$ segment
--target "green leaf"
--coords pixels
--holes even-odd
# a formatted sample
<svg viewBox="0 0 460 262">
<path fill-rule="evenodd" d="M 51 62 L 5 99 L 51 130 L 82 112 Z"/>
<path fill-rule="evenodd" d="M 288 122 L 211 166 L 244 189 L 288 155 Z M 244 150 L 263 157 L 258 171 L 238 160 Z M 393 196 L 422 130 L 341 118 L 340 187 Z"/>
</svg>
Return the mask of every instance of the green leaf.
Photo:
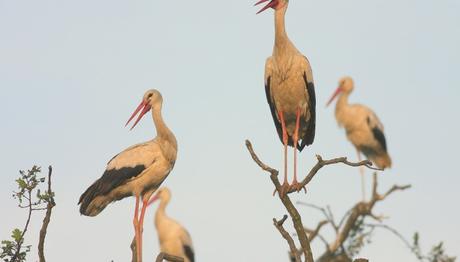
<svg viewBox="0 0 460 262">
<path fill-rule="evenodd" d="M 20 242 L 22 237 L 22 231 L 16 228 L 16 230 L 15 228 L 12 232 L 12 237 L 16 242 Z"/>
<path fill-rule="evenodd" d="M 23 189 L 27 187 L 27 183 L 22 179 L 20 178 L 15 181 L 18 183 L 19 188 Z"/>
</svg>

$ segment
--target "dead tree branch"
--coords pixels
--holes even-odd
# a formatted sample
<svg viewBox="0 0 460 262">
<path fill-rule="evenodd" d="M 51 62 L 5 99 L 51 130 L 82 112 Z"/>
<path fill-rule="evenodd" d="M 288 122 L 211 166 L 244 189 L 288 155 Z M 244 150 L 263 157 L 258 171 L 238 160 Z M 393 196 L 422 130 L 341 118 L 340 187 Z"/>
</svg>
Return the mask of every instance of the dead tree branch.
<svg viewBox="0 0 460 262">
<path fill-rule="evenodd" d="M 286 220 L 289 217 L 286 215 L 284 215 L 282 219 L 279 221 L 277 221 L 274 217 L 273 219 L 273 223 L 274 225 L 278 230 L 286 241 L 287 241 L 290 248 L 290 255 L 294 257 L 294 261 L 299 262 L 301 262 L 300 257 L 300 255 L 295 245 L 294 241 L 288 232 L 284 229 L 283 225 Z"/>
<path fill-rule="evenodd" d="M 333 159 L 327 160 L 323 160 L 321 156 L 317 154 L 317 161 L 316 165 L 312 168 L 308 174 L 300 183 L 302 187 L 306 186 L 314 177 L 322 167 L 329 165 L 335 164 L 342 163 L 349 166 L 355 167 L 364 166 L 370 169 L 380 171 L 383 169 L 380 169 L 372 167 L 372 162 L 368 160 L 364 160 L 356 163 L 352 162 L 349 162 L 346 157 L 335 158 Z M 291 193 L 296 191 L 293 189 L 288 192 Z"/>
<path fill-rule="evenodd" d="M 310 245 L 310 242 L 303 226 L 300 215 L 292 203 L 288 195 L 296 191 L 295 189 L 291 189 L 284 195 L 278 194 L 281 201 L 286 208 L 292 220 L 304 255 L 307 262 L 313 262 L 313 257 Z M 323 160 L 321 156 L 317 155 L 318 162 L 316 164 L 309 172 L 307 176 L 301 181 L 301 187 L 306 187 L 322 167 L 329 165 L 340 163 L 354 167 L 361 166 L 365 166 L 371 169 L 380 170 L 372 167 L 372 164 L 368 159 L 357 163 L 349 162 L 346 157 L 342 157 L 329 160 Z M 270 174 L 270 178 L 275 186 L 276 190 L 280 193 L 281 185 L 278 179 L 278 170 L 272 168 L 261 161 L 254 151 L 250 141 L 246 139 L 246 146 L 254 162 L 262 169 Z"/>
<path fill-rule="evenodd" d="M 308 234 L 310 241 L 312 241 L 316 238 L 315 237 L 319 235 L 319 232 L 323 226 L 329 223 L 331 223 L 327 220 L 322 220 L 324 221 L 320 221 L 314 230 L 312 230 L 305 228 L 305 230 Z"/>
<path fill-rule="evenodd" d="M 291 218 L 304 254 L 305 258 L 307 262 L 313 262 L 313 256 L 308 238 L 304 230 L 300 215 L 287 194 L 283 196 L 279 194 L 278 195 L 283 204 L 286 208 Z M 254 161 L 264 170 L 270 173 L 270 178 L 275 186 L 276 189 L 279 193 L 281 186 L 281 185 L 278 179 L 278 171 L 270 167 L 262 162 L 258 157 L 254 151 L 252 145 L 249 140 L 246 140 L 246 146 Z"/>
<path fill-rule="evenodd" d="M 51 217 L 52 209 L 56 204 L 54 200 L 53 192 L 52 191 L 51 184 L 52 166 L 48 166 L 48 188 L 47 193 L 50 197 L 47 202 L 46 211 L 46 212 L 40 232 L 39 237 L 38 249 L 39 259 L 40 262 L 45 262 L 44 248 L 46 233 L 47 235 L 47 229 L 50 222 Z"/>
<path fill-rule="evenodd" d="M 356 227 L 357 223 L 366 217 L 371 217 L 379 221 L 382 221 L 383 216 L 378 216 L 373 213 L 373 209 L 376 203 L 383 200 L 387 197 L 393 193 L 397 191 L 402 191 L 407 189 L 411 187 L 411 185 L 399 186 L 395 185 L 391 188 L 384 194 L 379 194 L 377 191 L 378 183 L 377 178 L 377 174 L 374 174 L 373 177 L 372 192 L 372 196 L 370 200 L 357 203 L 352 209 L 348 212 L 349 214 L 344 221 L 345 221 L 342 227 L 340 227 L 335 240 L 330 244 L 327 249 L 324 253 L 317 261 L 327 261 L 342 247 L 344 243 L 347 239 L 352 229 Z M 341 222 L 339 225 L 343 224 Z"/>
<path fill-rule="evenodd" d="M 162 252 L 157 256 L 156 261 L 157 262 L 161 262 L 165 260 L 167 261 L 174 262 L 184 262 L 184 258 L 176 256 L 171 255 L 163 252 Z"/>
<path fill-rule="evenodd" d="M 131 243 L 130 247 L 132 254 L 132 262 L 137 262 L 137 251 L 136 240 L 134 236 L 133 239 Z"/>
</svg>

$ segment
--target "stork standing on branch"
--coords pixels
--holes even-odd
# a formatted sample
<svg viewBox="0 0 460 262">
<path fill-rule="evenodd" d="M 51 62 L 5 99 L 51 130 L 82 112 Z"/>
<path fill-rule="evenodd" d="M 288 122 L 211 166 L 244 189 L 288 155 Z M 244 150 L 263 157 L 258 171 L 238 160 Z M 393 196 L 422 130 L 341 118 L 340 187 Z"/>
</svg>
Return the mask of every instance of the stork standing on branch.
<svg viewBox="0 0 460 262">
<path fill-rule="evenodd" d="M 155 196 L 150 200 L 149 204 L 159 199 L 160 203 L 155 216 L 155 224 L 158 234 L 161 252 L 184 258 L 184 262 L 195 262 L 194 254 L 194 250 L 191 237 L 185 228 L 167 215 L 165 210 L 171 198 L 171 194 L 168 188 L 162 187 L 164 188 L 159 189 Z"/>
<path fill-rule="evenodd" d="M 155 90 L 149 90 L 144 95 L 141 103 L 129 119 L 126 125 L 139 113 L 138 117 L 131 129 L 135 127 L 142 117 L 151 110 L 154 124 L 158 135 L 152 140 L 139 144 L 130 147 L 116 155 L 108 162 L 107 167 L 102 177 L 95 181 L 81 196 L 79 200 L 80 208 L 80 213 L 87 216 L 96 216 L 110 203 L 124 198 L 130 196 L 136 197 L 133 222 L 135 230 L 135 236 L 137 247 L 137 257 L 139 262 L 142 262 L 142 234 L 144 217 L 148 202 L 151 196 L 166 178 L 174 166 L 177 152 L 177 142 L 174 135 L 164 122 L 161 113 L 163 99 L 159 91 Z M 143 205 L 139 216 L 139 204 L 142 197 Z"/>
<path fill-rule="evenodd" d="M 292 187 L 299 192 L 303 187 L 298 183 L 297 174 L 297 150 L 302 151 L 304 147 L 313 143 L 315 135 L 315 130 L 316 114 L 315 110 L 316 104 L 315 91 L 312 72 L 308 59 L 298 51 L 287 35 L 285 28 L 285 14 L 287 10 L 289 0 L 272 0 L 257 13 L 259 13 L 269 8 L 274 8 L 275 30 L 275 41 L 272 56 L 266 60 L 265 69 L 265 86 L 266 96 L 276 128 L 279 137 L 284 146 L 284 179 L 280 193 L 282 195 L 289 191 Z M 287 147 L 288 145 L 294 148 L 294 177 L 291 186 L 287 181 Z M 260 0 L 256 5 L 269 1 L 270 0 Z"/>
<path fill-rule="evenodd" d="M 391 167 L 391 159 L 387 151 L 387 145 L 384 133 L 383 125 L 375 113 L 369 108 L 363 105 L 357 104 L 348 104 L 348 98 L 354 87 L 354 83 L 351 77 L 343 77 L 339 82 L 339 86 L 328 102 L 327 105 L 331 104 L 334 99 L 338 97 L 335 110 L 335 116 L 339 126 L 343 126 L 345 128 L 348 140 L 355 146 L 358 156 L 359 162 L 361 159 L 360 152 L 362 153 L 379 168 L 383 169 Z M 364 170 L 360 168 L 361 172 L 363 191 L 363 198 L 365 197 L 364 188 Z"/>
</svg>

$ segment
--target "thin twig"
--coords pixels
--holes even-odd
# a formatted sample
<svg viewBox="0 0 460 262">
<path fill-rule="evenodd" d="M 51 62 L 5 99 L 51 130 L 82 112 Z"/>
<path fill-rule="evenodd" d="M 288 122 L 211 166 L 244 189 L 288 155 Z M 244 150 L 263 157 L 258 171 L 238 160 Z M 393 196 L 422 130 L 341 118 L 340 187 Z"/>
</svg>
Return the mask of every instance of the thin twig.
<svg viewBox="0 0 460 262">
<path fill-rule="evenodd" d="M 11 259 L 11 261 L 17 261 L 20 255 L 21 251 L 22 245 L 24 242 L 24 237 L 26 232 L 27 232 L 31 217 L 32 213 L 32 205 L 31 198 L 32 200 L 31 192 L 29 189 L 28 193 L 28 197 L 27 198 L 29 203 L 28 206 L 28 217 L 26 221 L 25 225 L 22 231 L 22 233 L 19 239 L 20 240 L 16 242 L 16 251 L 14 255 Z"/>
<path fill-rule="evenodd" d="M 304 187 L 311 182 L 311 181 L 321 168 L 325 166 L 340 163 L 342 163 L 349 166 L 355 167 L 364 166 L 370 169 L 375 170 L 381 171 L 382 169 L 372 167 L 372 162 L 368 160 L 364 160 L 359 162 L 349 162 L 346 157 L 341 157 L 328 160 L 323 160 L 321 156 L 317 154 L 317 161 L 316 165 L 312 168 L 306 177 L 300 182 L 300 186 L 298 187 Z M 291 189 L 288 193 L 296 192 L 295 189 Z"/>
<path fill-rule="evenodd" d="M 387 225 L 381 224 L 362 224 L 365 226 L 373 228 L 381 228 L 387 230 L 392 233 L 396 236 L 411 250 L 413 249 L 413 247 L 409 242 L 409 241 L 404 238 L 404 236 L 395 229 Z"/>
<path fill-rule="evenodd" d="M 291 252 L 290 253 L 294 258 L 296 262 L 301 262 L 299 253 L 298 252 L 294 242 L 292 238 L 286 230 L 284 229 L 283 224 L 286 220 L 289 217 L 286 215 L 284 215 L 282 219 L 279 221 L 277 221 L 274 217 L 273 219 L 273 223 L 274 225 L 278 230 L 281 234 L 283 238 L 287 241 Z"/>
<path fill-rule="evenodd" d="M 39 260 L 41 262 L 45 262 L 44 248 L 45 238 L 47 233 L 47 229 L 50 222 L 52 210 L 52 208 L 56 205 L 54 199 L 52 191 L 51 184 L 52 166 L 48 166 L 48 190 L 47 192 L 50 198 L 48 200 L 46 208 L 46 214 L 43 220 L 43 223 L 40 231 L 39 238 L 38 248 Z"/>
<path fill-rule="evenodd" d="M 327 206 L 327 209 L 313 204 L 300 201 L 298 201 L 297 204 L 303 205 L 320 211 L 323 214 L 327 221 L 335 231 L 337 233 L 338 233 L 339 227 L 335 222 L 334 218 L 329 206 Z"/>
<path fill-rule="evenodd" d="M 372 194 L 371 199 L 367 202 L 360 202 L 355 205 L 351 210 L 346 213 L 350 213 L 346 218 L 343 226 L 338 233 L 336 238 L 329 246 L 329 247 L 317 261 L 325 261 L 330 255 L 335 253 L 343 244 L 348 237 L 350 232 L 355 226 L 357 221 L 362 217 L 370 216 L 379 221 L 384 217 L 382 216 L 377 216 L 372 213 L 373 209 L 376 203 L 383 200 L 391 194 L 397 191 L 402 191 L 407 189 L 411 187 L 410 185 L 400 186 L 396 185 L 389 189 L 385 194 L 381 195 L 377 192 L 378 182 L 377 178 L 377 174 L 374 173 L 373 177 Z"/>
<path fill-rule="evenodd" d="M 309 235 L 308 234 L 310 242 L 311 242 L 316 238 L 314 237 L 318 236 L 319 232 L 323 226 L 331 222 L 327 220 L 324 220 L 320 221 L 314 230 L 310 230 L 306 228 L 305 229 Z"/>
</svg>

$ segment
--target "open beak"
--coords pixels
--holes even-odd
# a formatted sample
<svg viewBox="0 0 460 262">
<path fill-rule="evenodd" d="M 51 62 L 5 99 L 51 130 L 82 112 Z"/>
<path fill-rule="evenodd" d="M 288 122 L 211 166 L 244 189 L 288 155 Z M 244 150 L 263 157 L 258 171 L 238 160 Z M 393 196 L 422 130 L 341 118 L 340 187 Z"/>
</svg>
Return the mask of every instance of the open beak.
<svg viewBox="0 0 460 262">
<path fill-rule="evenodd" d="M 142 101 L 128 120 L 125 126 L 127 126 L 132 119 L 140 112 L 140 113 L 137 119 L 133 125 L 130 130 L 132 130 L 137 124 L 140 120 L 151 108 L 147 101 Z"/>
<path fill-rule="evenodd" d="M 254 6 L 256 6 L 260 4 L 265 2 L 270 1 L 267 5 L 257 12 L 257 14 L 258 14 L 264 11 L 269 8 L 273 8 L 277 6 L 278 2 L 278 0 L 261 0 L 257 2 Z"/>
<path fill-rule="evenodd" d="M 335 91 L 334 93 L 327 103 L 326 106 L 330 106 L 329 105 L 341 92 L 342 90 L 340 85 Z"/>
</svg>

